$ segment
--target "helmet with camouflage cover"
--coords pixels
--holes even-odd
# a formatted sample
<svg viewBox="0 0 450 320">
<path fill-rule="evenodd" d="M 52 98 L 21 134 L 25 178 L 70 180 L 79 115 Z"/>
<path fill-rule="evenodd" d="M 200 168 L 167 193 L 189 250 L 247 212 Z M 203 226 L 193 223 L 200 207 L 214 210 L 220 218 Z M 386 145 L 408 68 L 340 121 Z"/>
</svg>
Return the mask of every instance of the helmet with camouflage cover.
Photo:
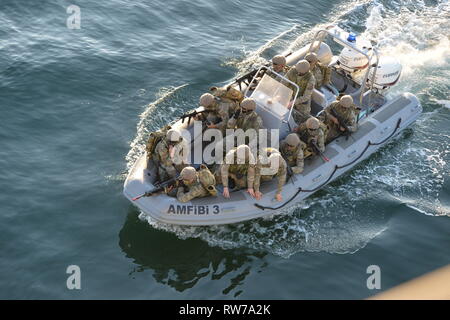
<svg viewBox="0 0 450 320">
<path fill-rule="evenodd" d="M 196 175 L 196 171 L 195 168 L 189 166 L 189 167 L 184 167 L 180 173 L 180 178 L 184 180 L 191 180 L 195 179 Z"/>
<path fill-rule="evenodd" d="M 277 55 L 272 58 L 272 63 L 276 65 L 286 65 L 286 58 L 282 55 Z"/>
<path fill-rule="evenodd" d="M 211 107 L 214 103 L 215 99 L 213 95 L 209 93 L 206 93 L 202 95 L 199 100 L 199 104 L 204 107 L 207 108 Z"/>
<path fill-rule="evenodd" d="M 256 108 L 256 103 L 254 99 L 252 98 L 245 98 L 240 104 L 241 108 L 248 110 L 254 111 Z"/>
<path fill-rule="evenodd" d="M 268 158 L 268 163 L 270 166 L 271 167 L 267 167 L 261 170 L 261 174 L 268 175 L 273 175 L 277 173 L 280 167 L 283 160 L 283 159 L 280 153 L 276 152 L 271 154 L 270 155 Z"/>
<path fill-rule="evenodd" d="M 286 143 L 290 146 L 297 147 L 300 143 L 300 139 L 296 133 L 290 133 L 286 138 Z"/>
<path fill-rule="evenodd" d="M 320 123 L 318 119 L 314 117 L 310 117 L 306 122 L 306 128 L 314 130 L 319 129 L 320 125 Z"/>
<path fill-rule="evenodd" d="M 309 62 L 305 60 L 300 60 L 295 66 L 295 68 L 299 74 L 306 74 L 310 69 L 310 64 Z"/>
<path fill-rule="evenodd" d="M 178 130 L 174 129 L 171 129 L 167 131 L 166 136 L 166 140 L 170 142 L 178 142 L 182 140 L 182 138 L 181 134 Z"/>
<path fill-rule="evenodd" d="M 312 52 L 308 53 L 305 57 L 305 60 L 309 62 L 311 64 L 317 63 L 318 62 L 318 58 L 316 53 Z"/>
<path fill-rule="evenodd" d="M 226 155 L 225 163 L 228 164 L 244 164 L 248 163 L 253 164 L 255 163 L 255 159 L 253 155 L 249 146 L 242 144 L 244 145 L 240 145 L 236 148 L 229 151 Z"/>
<path fill-rule="evenodd" d="M 352 96 L 348 95 L 343 95 L 339 101 L 339 103 L 342 107 L 347 108 L 351 107 L 353 103 L 353 99 Z"/>
</svg>

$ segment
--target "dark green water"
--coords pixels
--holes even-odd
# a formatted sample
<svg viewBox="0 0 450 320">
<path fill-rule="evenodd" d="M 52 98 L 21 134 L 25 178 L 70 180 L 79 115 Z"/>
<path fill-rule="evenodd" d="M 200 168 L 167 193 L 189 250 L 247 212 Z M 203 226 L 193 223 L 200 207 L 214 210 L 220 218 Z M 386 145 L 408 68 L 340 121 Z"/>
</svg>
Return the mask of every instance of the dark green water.
<svg viewBox="0 0 450 320">
<path fill-rule="evenodd" d="M 309 1 L 161 1 L 157 0 L 67 1 L 30 2 L 3 0 L 0 5 L 0 210 L 0 299 L 109 299 L 215 299 L 232 298 L 253 299 L 364 298 L 380 291 L 367 289 L 367 266 L 378 265 L 381 269 L 381 285 L 384 290 L 450 262 L 450 127 L 450 110 L 439 101 L 449 99 L 450 57 L 450 8 L 447 1 Z M 284 50 L 304 46 L 319 26 L 335 23 L 377 40 L 384 52 L 395 55 L 403 64 L 403 77 L 391 94 L 408 91 L 418 96 L 424 108 L 422 117 L 398 138 L 345 176 L 284 215 L 230 226 L 196 228 L 167 226 L 139 218 L 140 212 L 122 196 L 122 187 L 127 171 L 142 152 L 145 135 L 195 106 L 199 96 L 211 86 L 226 83 L 238 74 Z M 71 30 L 66 27 L 67 8 L 71 3 L 81 7 L 81 30 Z M 66 269 L 70 264 L 81 267 L 81 290 L 68 290 Z"/>
</svg>

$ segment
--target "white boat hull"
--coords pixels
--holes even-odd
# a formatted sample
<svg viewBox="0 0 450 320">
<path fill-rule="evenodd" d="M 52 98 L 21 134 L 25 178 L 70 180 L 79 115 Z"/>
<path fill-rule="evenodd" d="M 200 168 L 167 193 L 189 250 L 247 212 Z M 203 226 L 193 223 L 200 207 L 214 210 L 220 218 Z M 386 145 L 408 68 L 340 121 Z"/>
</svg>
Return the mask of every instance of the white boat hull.
<svg viewBox="0 0 450 320">
<path fill-rule="evenodd" d="M 198 226 L 230 224 L 280 213 L 295 205 L 337 178 L 368 157 L 413 123 L 421 114 L 422 108 L 418 100 L 413 94 L 405 93 L 388 102 L 376 111 L 360 121 L 359 128 L 347 141 L 343 136 L 337 139 L 326 146 L 325 154 L 331 161 L 325 162 L 319 157 L 305 160 L 305 169 L 303 173 L 291 177 L 284 187 L 282 193 L 283 201 L 279 202 L 274 199 L 276 181 L 261 185 L 261 191 L 264 195 L 262 200 L 257 201 L 244 191 L 233 192 L 230 199 L 226 199 L 221 195 L 197 199 L 187 203 L 180 203 L 176 199 L 163 194 L 150 197 L 145 197 L 133 202 L 133 198 L 154 188 L 146 168 L 146 159 L 145 154 L 140 157 L 131 170 L 124 184 L 124 195 L 145 214 L 160 222 L 169 224 Z"/>
</svg>

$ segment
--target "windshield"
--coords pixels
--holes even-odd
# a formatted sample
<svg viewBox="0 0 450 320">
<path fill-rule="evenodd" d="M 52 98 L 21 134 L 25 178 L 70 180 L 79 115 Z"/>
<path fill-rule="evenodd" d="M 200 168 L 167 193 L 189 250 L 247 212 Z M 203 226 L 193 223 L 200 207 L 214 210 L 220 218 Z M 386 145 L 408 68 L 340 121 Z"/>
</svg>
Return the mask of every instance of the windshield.
<svg viewBox="0 0 450 320">
<path fill-rule="evenodd" d="M 264 74 L 251 96 L 259 105 L 281 117 L 282 117 L 289 112 L 288 105 L 292 98 L 293 94 L 293 90 L 289 88 L 285 85 L 275 79 L 270 76 L 268 74 Z"/>
</svg>

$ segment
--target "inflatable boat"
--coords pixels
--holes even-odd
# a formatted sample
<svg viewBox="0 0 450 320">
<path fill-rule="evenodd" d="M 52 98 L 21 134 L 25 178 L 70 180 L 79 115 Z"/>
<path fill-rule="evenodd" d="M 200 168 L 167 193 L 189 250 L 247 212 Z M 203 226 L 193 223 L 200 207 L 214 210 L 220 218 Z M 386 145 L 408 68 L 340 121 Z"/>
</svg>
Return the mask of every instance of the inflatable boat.
<svg viewBox="0 0 450 320">
<path fill-rule="evenodd" d="M 331 84 L 314 90 L 312 98 L 312 115 L 317 115 L 340 95 L 347 94 L 352 96 L 356 105 L 361 109 L 358 118 L 358 129 L 349 138 L 341 136 L 326 145 L 324 156 L 327 161 L 318 156 L 306 158 L 303 173 L 290 176 L 283 188 L 283 201 L 276 201 L 277 179 L 261 184 L 262 200 L 256 200 L 244 190 L 233 191 L 230 198 L 223 197 L 221 186 L 217 185 L 218 195 L 194 199 L 186 203 L 181 203 L 174 198 L 162 193 L 132 201 L 146 192 L 155 188 L 156 170 L 143 154 L 136 162 L 130 171 L 124 184 L 123 194 L 146 215 L 162 223 L 195 226 L 230 224 L 282 213 L 350 170 L 356 165 L 367 158 L 409 126 L 421 115 L 422 108 L 416 96 L 410 93 L 403 93 L 397 96 L 388 98 L 386 94 L 399 80 L 402 67 L 394 57 L 381 56 L 371 42 L 347 32 L 336 26 L 331 26 L 317 32 L 312 42 L 298 51 L 285 53 L 288 66 L 294 65 L 309 52 L 316 52 L 321 63 L 330 66 L 332 71 Z M 290 81 L 281 75 L 256 79 L 261 71 L 270 71 L 277 74 L 267 66 L 263 66 L 248 75 L 229 84 L 234 88 L 241 91 L 245 96 L 254 98 L 257 103 L 256 111 L 262 118 L 265 128 L 278 130 L 279 139 L 283 139 L 297 126 L 287 105 L 298 94 L 298 87 L 294 90 L 288 89 L 285 83 Z M 172 122 L 172 128 L 184 129 L 191 133 L 193 147 L 203 145 L 205 140 L 201 131 L 193 125 L 193 121 L 180 120 Z M 338 55 L 333 55 L 332 49 L 338 51 Z"/>
</svg>

